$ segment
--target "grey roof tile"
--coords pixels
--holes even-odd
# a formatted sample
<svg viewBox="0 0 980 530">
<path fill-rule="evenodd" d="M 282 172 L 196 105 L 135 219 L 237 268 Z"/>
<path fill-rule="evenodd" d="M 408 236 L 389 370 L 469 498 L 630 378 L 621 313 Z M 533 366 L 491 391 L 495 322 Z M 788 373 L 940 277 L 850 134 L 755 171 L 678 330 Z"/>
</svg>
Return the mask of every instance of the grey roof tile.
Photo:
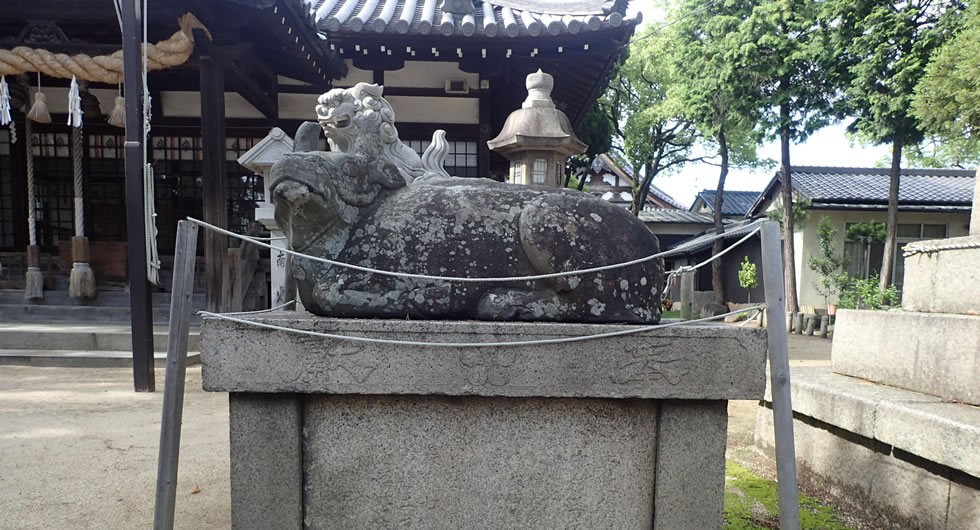
<svg viewBox="0 0 980 530">
<path fill-rule="evenodd" d="M 815 203 L 850 202 L 875 203 L 888 203 L 889 179 L 889 168 L 848 168 L 801 166 L 793 168 L 792 177 L 794 191 L 807 197 Z M 899 192 L 899 204 L 971 204 L 975 172 L 971 170 L 945 169 L 903 169 L 900 179 Z"/>
<path fill-rule="evenodd" d="M 525 0 L 473 1 L 473 13 L 466 15 L 442 12 L 443 0 L 296 0 L 301 2 L 318 28 L 332 32 L 349 32 L 433 34 L 499 38 L 525 36 L 542 37 L 584 31 L 593 31 L 630 24 L 638 24 L 641 18 L 627 19 L 625 15 L 626 2 L 609 0 L 580 0 L 573 2 L 559 2 L 540 0 Z"/>
<path fill-rule="evenodd" d="M 726 190 L 723 192 L 722 215 L 745 216 L 761 192 L 753 191 Z M 716 194 L 716 190 L 705 189 L 698 194 L 698 198 L 701 198 L 706 204 L 709 210 L 714 211 L 714 207 Z"/>
<path fill-rule="evenodd" d="M 713 216 L 706 214 L 693 212 L 685 210 L 677 209 L 647 208 L 641 211 L 638 217 L 641 221 L 649 223 L 663 223 L 702 224 L 709 225 L 713 224 Z M 726 219 L 725 222 L 731 222 Z"/>
</svg>

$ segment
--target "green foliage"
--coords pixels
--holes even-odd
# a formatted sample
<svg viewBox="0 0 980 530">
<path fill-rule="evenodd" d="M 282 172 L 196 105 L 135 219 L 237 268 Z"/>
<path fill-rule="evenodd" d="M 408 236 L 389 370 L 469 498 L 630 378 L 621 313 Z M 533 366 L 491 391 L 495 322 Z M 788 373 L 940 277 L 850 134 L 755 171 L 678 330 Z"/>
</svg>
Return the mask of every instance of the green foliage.
<svg viewBox="0 0 980 530">
<path fill-rule="evenodd" d="M 778 490 L 776 482 L 759 477 L 746 467 L 731 460 L 726 460 L 726 484 L 724 498 L 724 528 L 732 530 L 766 529 L 778 527 Z M 834 509 L 802 493 L 798 494 L 800 525 L 801 530 L 848 530 L 848 527 L 837 518 Z"/>
<path fill-rule="evenodd" d="M 793 224 L 798 227 L 805 225 L 810 216 L 810 208 L 812 205 L 812 201 L 806 197 L 798 201 L 794 201 L 792 206 Z M 783 221 L 783 208 L 774 208 L 766 212 L 766 217 L 770 220 L 777 221 L 782 227 Z"/>
<path fill-rule="evenodd" d="M 588 176 L 590 170 L 592 158 L 584 154 L 570 156 L 566 162 L 566 180 L 565 187 L 572 189 L 578 189 L 588 192 L 588 187 L 584 185 L 584 181 Z"/>
<path fill-rule="evenodd" d="M 739 284 L 744 289 L 750 289 L 754 288 L 758 285 L 757 268 L 755 264 L 750 261 L 747 255 L 745 255 L 738 274 Z"/>
<path fill-rule="evenodd" d="M 923 78 L 931 55 L 948 37 L 958 24 L 957 15 L 965 5 L 959 0 L 928 0 L 910 3 L 903 0 L 827 0 L 823 15 L 828 24 L 830 41 L 841 65 L 846 66 L 846 105 L 837 107 L 839 112 L 857 117 L 849 127 L 874 144 L 895 143 L 910 145 L 920 143 L 924 135 L 911 111 L 916 87 Z"/>
<path fill-rule="evenodd" d="M 750 3 L 750 15 L 739 25 L 737 58 L 749 67 L 760 80 L 760 124 L 770 138 L 778 138 L 784 129 L 791 141 L 802 142 L 813 132 L 829 124 L 834 119 L 834 108 L 843 95 L 840 65 L 834 49 L 830 44 L 825 20 L 819 16 L 821 7 L 825 2 L 816 0 L 764 0 Z"/>
<path fill-rule="evenodd" d="M 745 37 L 739 33 L 742 22 L 752 14 L 752 3 L 738 0 L 680 0 L 669 18 L 681 20 L 665 34 L 669 39 L 668 53 L 674 75 L 668 91 L 670 99 L 683 116 L 693 120 L 704 136 L 728 144 L 735 165 L 756 162 L 755 151 L 760 139 L 760 132 L 756 127 L 760 119 L 762 78 L 755 72 L 754 65 L 745 60 L 739 51 Z"/>
<path fill-rule="evenodd" d="M 638 213 L 645 200 L 653 179 L 660 173 L 678 169 L 688 162 L 702 158 L 693 154 L 693 147 L 703 140 L 693 120 L 683 115 L 675 103 L 668 98 L 667 88 L 673 84 L 677 72 L 670 63 L 670 47 L 667 34 L 659 34 L 631 43 L 627 57 L 619 66 L 600 102 L 601 106 L 611 118 L 617 134 L 622 140 L 622 151 L 633 169 L 635 186 L 633 212 Z M 644 176 L 640 180 L 641 169 Z"/>
<path fill-rule="evenodd" d="M 874 243 L 883 243 L 886 236 L 886 224 L 882 222 L 870 221 L 866 223 L 856 223 L 846 228 L 845 237 L 849 240 L 862 242 L 866 245 Z"/>
<path fill-rule="evenodd" d="M 615 131 L 612 119 L 602 106 L 597 102 L 592 105 L 589 111 L 574 129 L 577 137 L 589 146 L 584 156 L 591 161 L 595 156 L 608 152 L 612 147 L 612 141 Z"/>
<path fill-rule="evenodd" d="M 956 27 L 955 36 L 945 42 L 932 57 L 925 69 L 925 74 L 916 86 L 911 108 L 925 130 L 937 138 L 932 145 L 930 165 L 970 165 L 980 162 L 980 2 L 975 1 L 958 17 L 951 17 L 950 25 Z"/>
<path fill-rule="evenodd" d="M 817 228 L 817 233 L 820 250 L 819 256 L 809 256 L 808 265 L 811 270 L 818 274 L 818 281 L 813 284 L 827 304 L 832 296 L 839 292 L 842 283 L 846 283 L 846 263 L 837 251 L 836 246 L 837 229 L 833 225 L 832 221 L 827 217 L 820 217 Z"/>
<path fill-rule="evenodd" d="M 840 298 L 840 308 L 853 309 L 859 308 L 877 310 L 881 309 L 883 305 L 897 305 L 900 301 L 900 295 L 894 284 L 882 289 L 880 285 L 879 277 L 875 275 L 867 279 L 854 279 L 842 290 Z"/>
</svg>

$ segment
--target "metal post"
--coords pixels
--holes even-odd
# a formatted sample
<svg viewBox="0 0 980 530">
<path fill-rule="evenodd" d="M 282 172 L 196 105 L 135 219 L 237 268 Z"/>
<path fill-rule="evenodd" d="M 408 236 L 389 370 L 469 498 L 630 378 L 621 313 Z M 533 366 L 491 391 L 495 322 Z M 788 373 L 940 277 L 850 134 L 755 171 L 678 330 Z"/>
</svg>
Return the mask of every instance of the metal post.
<svg viewBox="0 0 980 530">
<path fill-rule="evenodd" d="M 798 530 L 800 525 L 798 503 L 795 452 L 788 357 L 788 340 L 785 332 L 785 295 L 783 281 L 783 267 L 780 240 L 780 227 L 776 221 L 765 221 L 760 232 L 763 263 L 763 277 L 768 323 L 768 340 L 774 425 L 780 529 L 785 530 Z"/>
<path fill-rule="evenodd" d="M 173 282 L 168 335 L 168 345 L 157 476 L 154 521 L 154 530 L 172 530 L 174 523 L 174 514 L 179 453 L 189 327 L 189 314 L 191 310 L 194 280 L 194 271 L 198 231 L 198 225 L 187 221 L 179 221 L 174 260 Z"/>
<path fill-rule="evenodd" d="M 127 246 L 128 276 L 130 292 L 134 385 L 136 392 L 155 391 L 153 348 L 153 329 L 150 287 L 147 277 L 143 176 L 142 145 L 143 139 L 142 116 L 142 93 L 140 35 L 141 24 L 136 9 L 137 0 L 123 0 L 122 5 L 122 14 L 126 119 L 124 152 L 127 219 Z"/>
</svg>

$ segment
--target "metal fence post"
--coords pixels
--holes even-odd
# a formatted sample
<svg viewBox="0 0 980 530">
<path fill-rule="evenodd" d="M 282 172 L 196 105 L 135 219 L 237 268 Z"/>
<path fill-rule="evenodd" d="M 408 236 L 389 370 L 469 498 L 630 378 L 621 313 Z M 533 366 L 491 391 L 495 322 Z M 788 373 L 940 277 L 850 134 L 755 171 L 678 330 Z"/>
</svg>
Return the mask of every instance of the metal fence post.
<svg viewBox="0 0 980 530">
<path fill-rule="evenodd" d="M 768 321 L 768 340 L 774 425 L 780 529 L 785 530 L 799 530 L 799 515 L 795 452 L 788 357 L 788 340 L 786 332 L 785 293 L 783 283 L 783 268 L 779 228 L 778 222 L 768 221 L 763 223 L 760 234 L 763 263 L 763 280 Z"/>
<path fill-rule="evenodd" d="M 198 231 L 198 224 L 181 220 L 178 224 L 174 261 L 174 272 L 169 323 L 166 370 L 161 428 L 154 520 L 154 530 L 169 530 L 173 528 L 180 440 L 190 313 L 192 300 Z"/>
</svg>

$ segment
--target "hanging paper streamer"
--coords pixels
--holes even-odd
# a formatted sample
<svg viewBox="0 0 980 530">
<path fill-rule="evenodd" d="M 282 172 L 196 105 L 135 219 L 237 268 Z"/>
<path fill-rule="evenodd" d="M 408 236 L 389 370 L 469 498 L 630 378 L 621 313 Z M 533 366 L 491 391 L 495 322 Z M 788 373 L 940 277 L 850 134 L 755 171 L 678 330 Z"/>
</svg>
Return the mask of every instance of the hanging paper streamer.
<svg viewBox="0 0 980 530">
<path fill-rule="evenodd" d="M 76 77 L 73 75 L 70 87 L 68 98 L 68 120 L 67 125 L 74 127 L 82 127 L 82 117 L 81 100 L 78 83 Z"/>
<path fill-rule="evenodd" d="M 6 125 L 12 122 L 11 111 L 11 98 L 9 92 L 9 88 L 4 76 L 0 76 L 0 125 Z"/>
</svg>

